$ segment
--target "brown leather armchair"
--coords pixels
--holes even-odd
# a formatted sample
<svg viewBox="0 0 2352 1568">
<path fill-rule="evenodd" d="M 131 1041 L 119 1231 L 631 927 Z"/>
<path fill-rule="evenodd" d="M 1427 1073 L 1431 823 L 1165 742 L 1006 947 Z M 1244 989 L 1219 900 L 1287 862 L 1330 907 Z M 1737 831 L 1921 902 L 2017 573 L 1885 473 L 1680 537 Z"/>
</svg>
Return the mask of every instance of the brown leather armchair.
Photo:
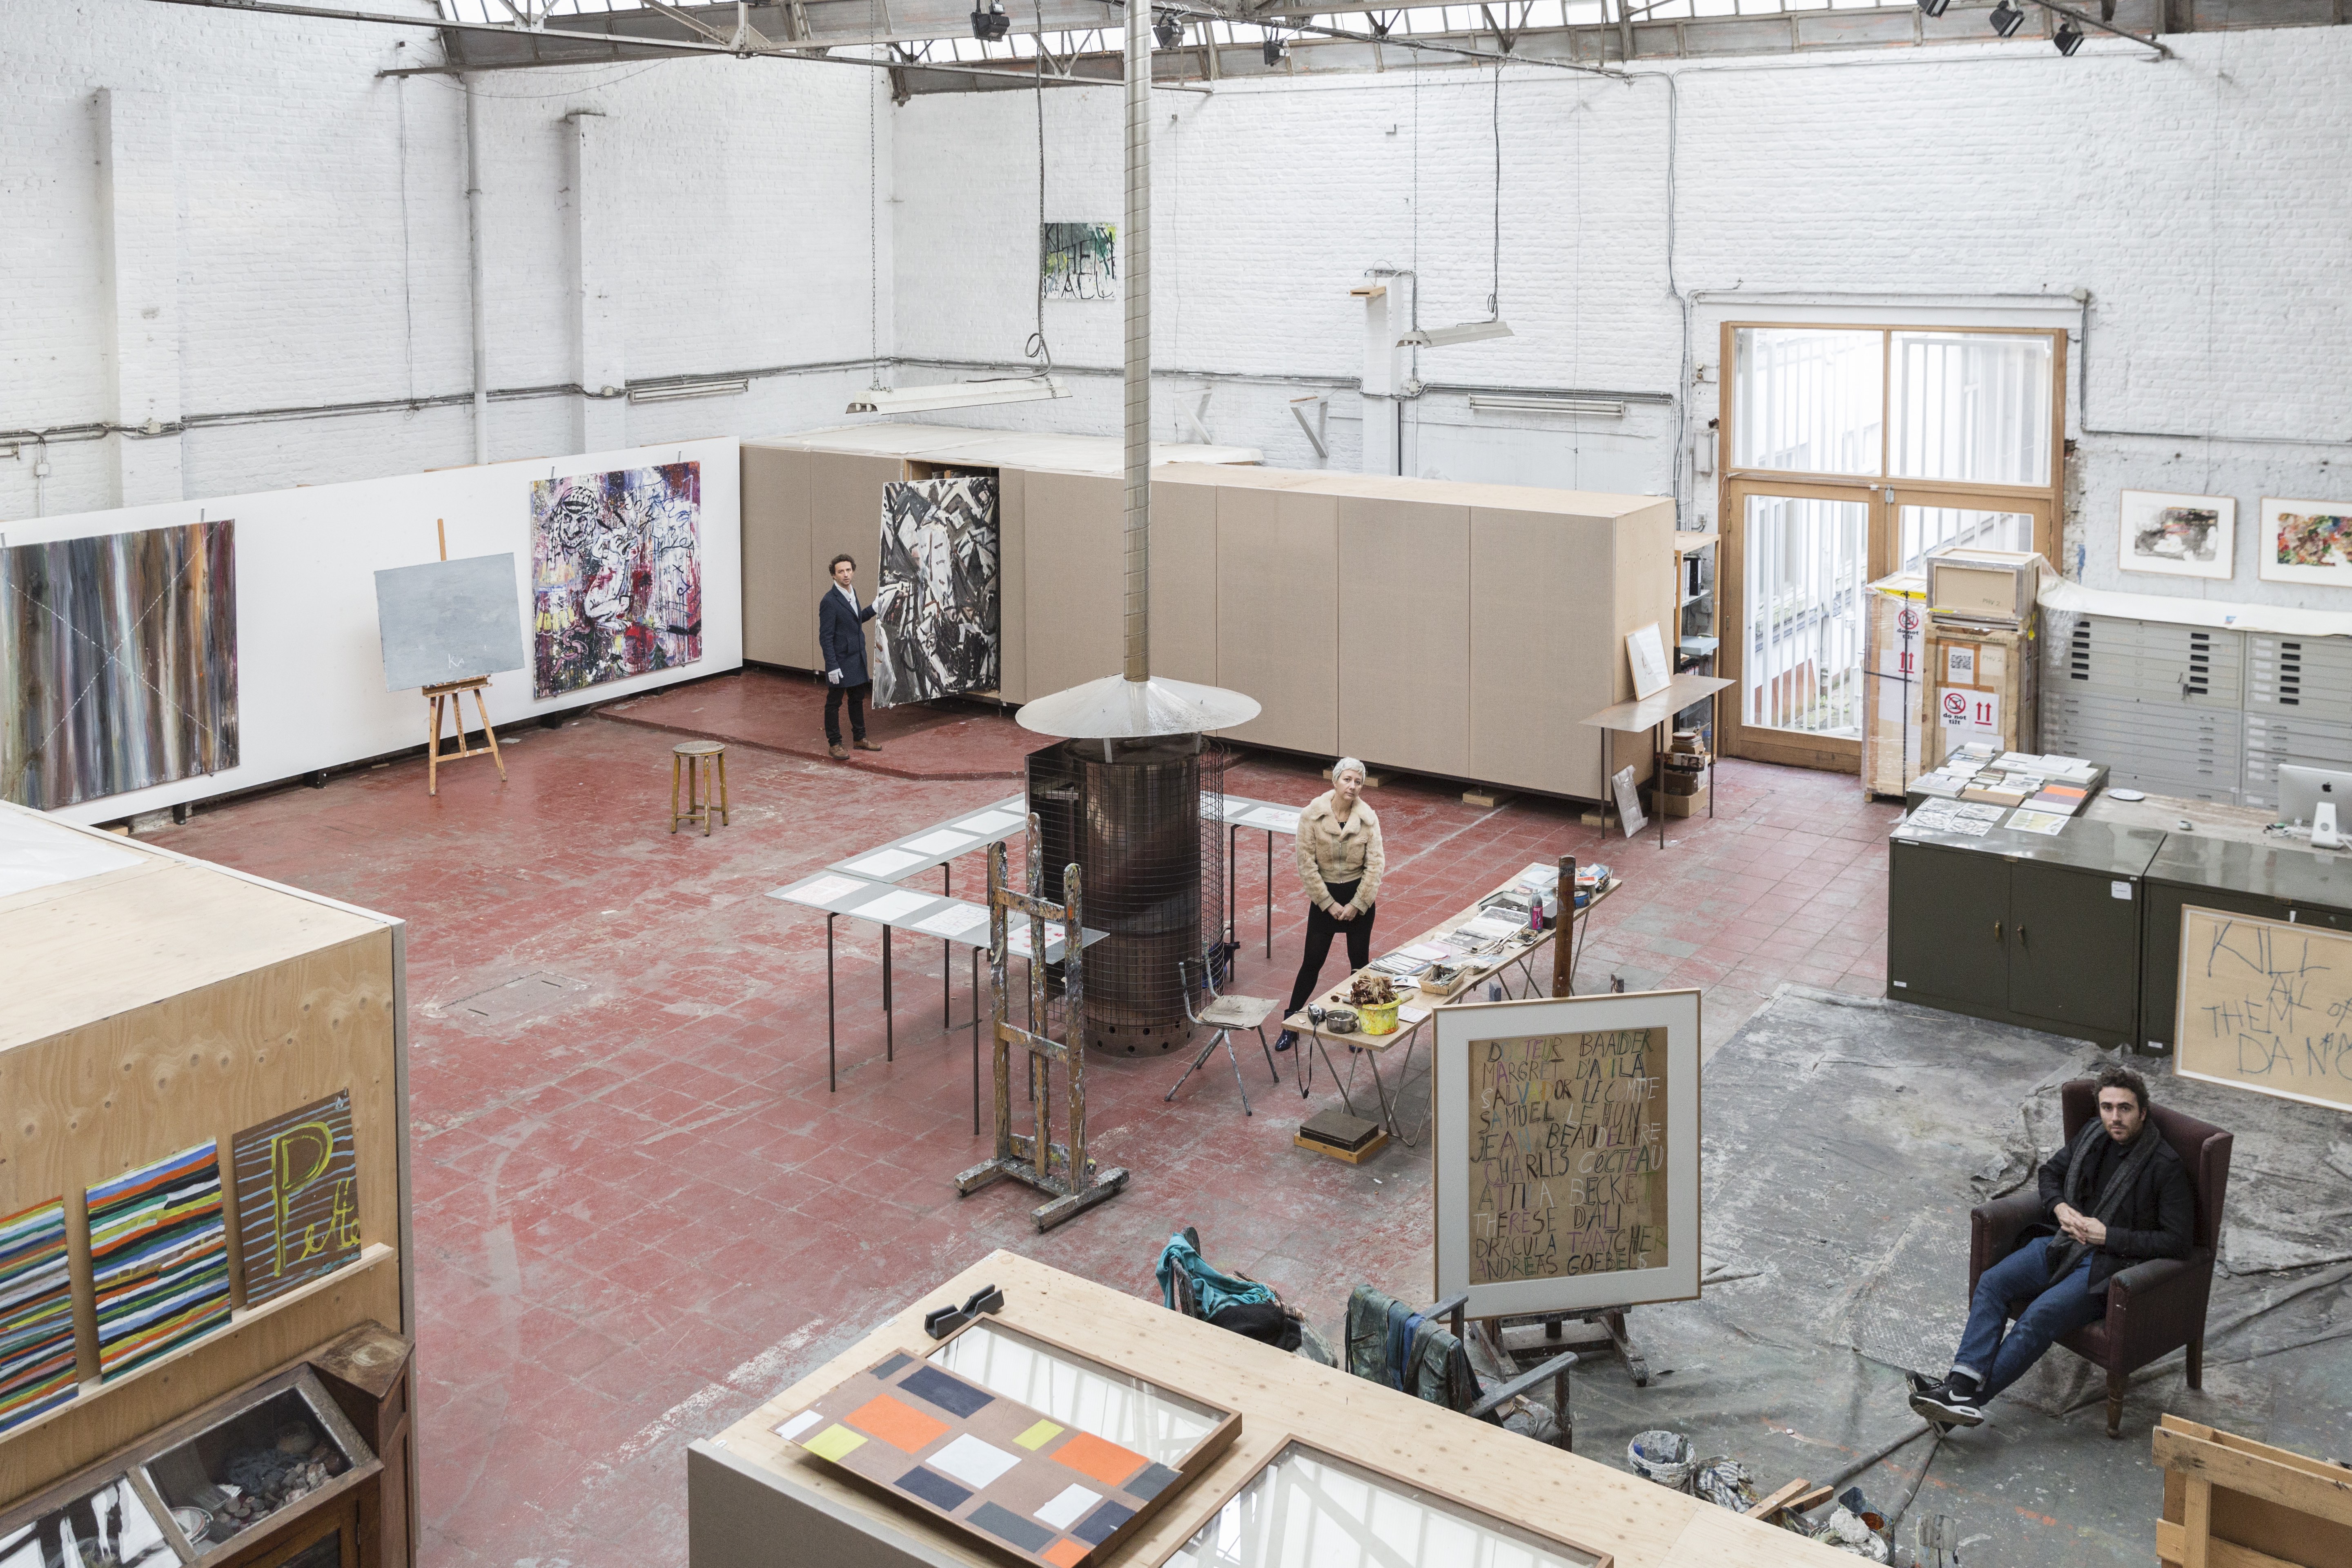
<svg viewBox="0 0 2352 1568">
<path fill-rule="evenodd" d="M 2105 1318 L 2057 1342 L 2105 1371 L 2107 1436 L 2120 1437 L 2123 1394 L 2129 1374 L 2177 1349 L 2186 1348 L 2188 1387 L 2201 1389 L 2203 1338 L 2233 1138 L 2230 1132 L 2159 1104 L 2150 1104 L 2152 1123 L 2180 1158 L 2196 1200 L 2190 1254 L 2184 1259 L 2146 1259 L 2117 1271 L 2109 1280 Z M 1980 1275 L 2012 1251 L 2019 1233 L 2041 1216 L 2038 1193 L 2031 1187 L 1972 1209 L 1969 1289 L 1972 1299 Z M 2062 1086 L 2063 1132 L 2069 1145 L 2083 1127 L 2097 1118 L 2095 1081 L 2085 1078 Z M 2008 1304 L 2011 1320 L 2029 1303 L 2021 1300 Z"/>
</svg>

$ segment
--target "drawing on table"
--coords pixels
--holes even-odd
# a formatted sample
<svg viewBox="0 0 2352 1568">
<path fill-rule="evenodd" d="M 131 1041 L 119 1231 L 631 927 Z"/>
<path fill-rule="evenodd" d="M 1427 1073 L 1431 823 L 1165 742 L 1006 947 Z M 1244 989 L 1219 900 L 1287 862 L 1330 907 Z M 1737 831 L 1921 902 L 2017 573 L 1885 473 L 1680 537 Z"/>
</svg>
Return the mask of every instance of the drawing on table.
<svg viewBox="0 0 2352 1568">
<path fill-rule="evenodd" d="M 999 679 L 999 555 L 997 482 L 993 478 L 972 476 L 916 481 L 896 481 L 885 484 L 880 550 L 881 589 L 898 588 L 877 615 L 875 703 L 877 709 L 962 692 L 994 690 Z"/>
<path fill-rule="evenodd" d="M 534 694 L 542 700 L 591 686 L 690 664 L 701 658 L 700 502 L 698 461 L 547 479 L 531 486 Z"/>
<path fill-rule="evenodd" d="M 236 767 L 239 759 L 234 523 L 223 521 L 0 549 L 0 690 L 12 694 L 0 723 L 0 797 L 42 811 Z"/>
</svg>

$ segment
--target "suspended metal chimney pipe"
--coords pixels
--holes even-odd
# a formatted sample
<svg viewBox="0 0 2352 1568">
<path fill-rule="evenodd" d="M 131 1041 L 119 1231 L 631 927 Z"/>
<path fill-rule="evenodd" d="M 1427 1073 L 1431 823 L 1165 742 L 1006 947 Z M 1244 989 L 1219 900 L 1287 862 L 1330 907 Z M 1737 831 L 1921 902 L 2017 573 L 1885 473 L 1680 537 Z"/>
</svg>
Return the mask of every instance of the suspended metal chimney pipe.
<svg viewBox="0 0 2352 1568">
<path fill-rule="evenodd" d="M 1132 683 L 1150 679 L 1149 619 L 1150 380 L 1150 160 L 1151 19 L 1148 0 L 1126 0 L 1124 68 L 1126 125 L 1125 150 L 1125 517 L 1126 579 L 1124 679 Z"/>
</svg>

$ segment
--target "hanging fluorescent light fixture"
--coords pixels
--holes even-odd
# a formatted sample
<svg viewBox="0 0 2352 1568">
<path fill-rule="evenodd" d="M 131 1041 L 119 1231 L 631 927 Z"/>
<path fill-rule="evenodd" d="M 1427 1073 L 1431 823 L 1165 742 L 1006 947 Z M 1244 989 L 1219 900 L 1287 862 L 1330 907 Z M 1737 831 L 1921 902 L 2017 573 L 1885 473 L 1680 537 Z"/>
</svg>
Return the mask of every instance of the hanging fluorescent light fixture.
<svg viewBox="0 0 2352 1568">
<path fill-rule="evenodd" d="M 749 377 L 707 377 L 703 378 L 677 378 L 630 384 L 626 390 L 627 400 L 634 404 L 681 400 L 709 396 L 746 394 L 749 387 Z"/>
<path fill-rule="evenodd" d="M 1468 403 L 1473 411 L 1508 411 L 1573 415 L 1622 418 L 1627 409 L 1622 401 L 1551 397 L 1538 395 L 1470 394 Z"/>
<path fill-rule="evenodd" d="M 855 395 L 847 405 L 847 413 L 910 413 L 1063 398 L 1069 395 L 1059 378 L 1048 375 L 931 384 L 898 389 L 871 388 Z"/>
<path fill-rule="evenodd" d="M 1398 340 L 1397 347 L 1438 347 L 1478 341 L 1514 336 L 1513 331 L 1506 321 L 1496 320 L 1468 322 L 1440 328 L 1412 328 Z"/>
</svg>

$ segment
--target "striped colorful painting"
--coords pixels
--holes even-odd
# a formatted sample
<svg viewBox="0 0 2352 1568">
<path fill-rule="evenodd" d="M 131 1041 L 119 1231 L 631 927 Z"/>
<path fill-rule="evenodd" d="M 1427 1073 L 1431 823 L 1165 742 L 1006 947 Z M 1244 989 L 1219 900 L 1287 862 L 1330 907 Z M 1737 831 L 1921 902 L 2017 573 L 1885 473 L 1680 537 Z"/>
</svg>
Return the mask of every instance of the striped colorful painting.
<svg viewBox="0 0 2352 1568">
<path fill-rule="evenodd" d="M 110 1379 L 128 1373 L 177 1346 L 227 1322 L 230 1311 L 227 1246 L 216 1143 L 209 1142 L 87 1192 L 101 1378 Z"/>
<path fill-rule="evenodd" d="M 0 549 L 0 799 L 46 810 L 236 767 L 238 761 L 236 637 L 233 522 L 225 521 Z"/>
<path fill-rule="evenodd" d="M 73 1399 L 79 1391 L 64 1205 L 62 1196 L 0 1219 L 0 1433 Z"/>
<path fill-rule="evenodd" d="M 543 700 L 593 685 L 689 664 L 700 659 L 702 637 L 699 541 L 699 463 L 688 462 L 541 480 L 531 485 L 534 696 Z"/>
<path fill-rule="evenodd" d="M 235 1134 L 231 1163 L 236 1195 L 245 1302 L 248 1308 L 257 1305 L 357 1258 L 361 1250 L 354 1140 L 349 1092 L 344 1091 Z"/>
</svg>

